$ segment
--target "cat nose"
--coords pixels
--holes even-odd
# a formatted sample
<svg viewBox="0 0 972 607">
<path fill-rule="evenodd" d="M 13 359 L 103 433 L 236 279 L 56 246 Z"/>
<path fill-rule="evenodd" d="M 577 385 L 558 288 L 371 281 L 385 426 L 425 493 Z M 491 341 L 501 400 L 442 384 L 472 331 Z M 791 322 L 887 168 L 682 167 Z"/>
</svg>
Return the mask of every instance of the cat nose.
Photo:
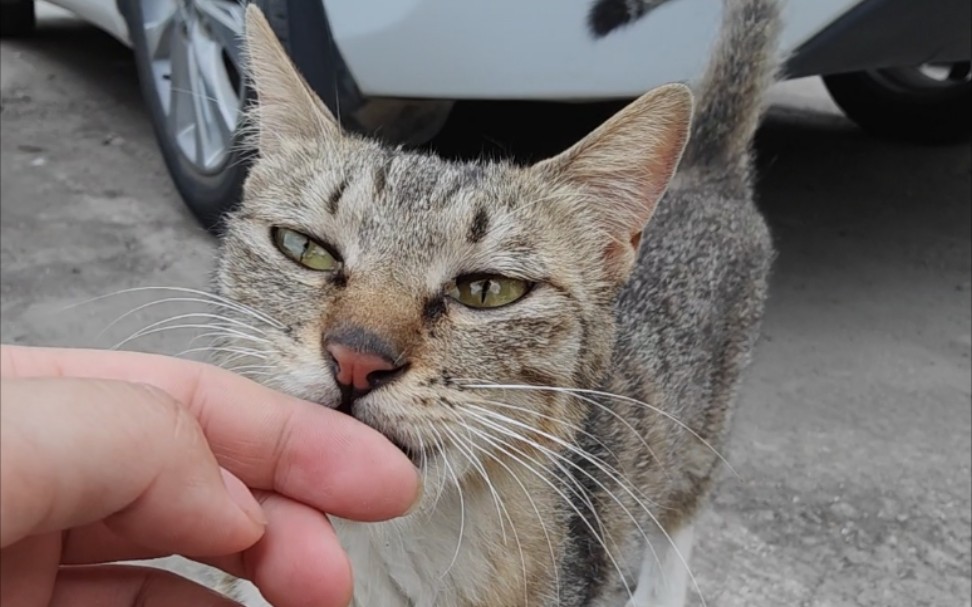
<svg viewBox="0 0 972 607">
<path fill-rule="evenodd" d="M 338 343 L 330 343 L 325 348 L 335 362 L 334 372 L 336 381 L 342 389 L 351 389 L 359 396 L 388 381 L 403 368 L 395 365 L 394 361 L 378 353 L 364 351 L 360 351 L 352 347 Z"/>
<path fill-rule="evenodd" d="M 393 345 L 375 333 L 356 326 L 346 326 L 326 334 L 323 341 L 324 350 L 331 359 L 334 377 L 341 392 L 341 402 L 337 409 L 350 415 L 355 401 L 379 386 L 391 382 L 401 375 L 408 366 Z"/>
</svg>

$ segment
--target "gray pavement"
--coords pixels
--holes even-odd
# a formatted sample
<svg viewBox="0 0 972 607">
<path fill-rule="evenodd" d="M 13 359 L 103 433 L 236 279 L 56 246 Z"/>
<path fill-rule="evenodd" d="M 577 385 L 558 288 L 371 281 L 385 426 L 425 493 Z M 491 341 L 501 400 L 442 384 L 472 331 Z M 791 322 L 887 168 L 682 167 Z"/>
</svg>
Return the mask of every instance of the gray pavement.
<svg viewBox="0 0 972 607">
<path fill-rule="evenodd" d="M 969 146 L 925 148 L 878 141 L 862 135 L 836 112 L 815 80 L 788 83 L 774 92 L 776 104 L 759 136 L 761 204 L 771 221 L 780 250 L 764 333 L 742 394 L 729 458 L 740 476 L 727 475 L 699 531 L 693 566 L 711 607 L 840 607 L 972 606 L 972 529 L 970 463 L 972 455 L 970 182 L 972 159 Z M 130 53 L 103 33 L 71 21 L 46 19 L 36 40 L 0 43 L 1 149 L 0 163 L 0 333 L 5 344 L 109 346 L 179 308 L 145 310 L 103 330 L 126 310 L 165 295 L 160 292 L 127 293 L 77 305 L 124 289 L 161 286 L 205 288 L 215 243 L 192 222 L 169 182 L 142 107 Z M 154 334 L 129 344 L 133 348 L 174 354 L 187 347 L 192 332 Z"/>
</svg>

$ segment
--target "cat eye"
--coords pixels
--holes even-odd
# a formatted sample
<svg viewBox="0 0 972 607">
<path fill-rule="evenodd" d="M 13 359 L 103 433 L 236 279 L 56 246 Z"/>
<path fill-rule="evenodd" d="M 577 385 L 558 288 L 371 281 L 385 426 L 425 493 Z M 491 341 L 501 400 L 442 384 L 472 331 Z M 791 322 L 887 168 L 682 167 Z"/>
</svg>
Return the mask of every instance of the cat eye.
<svg viewBox="0 0 972 607">
<path fill-rule="evenodd" d="M 446 294 L 451 298 L 466 306 L 473 308 L 498 308 L 515 302 L 523 297 L 529 291 L 530 283 L 522 280 L 495 275 L 480 274 L 476 275 L 461 276 L 447 289 Z"/>
<path fill-rule="evenodd" d="M 308 236 L 288 228 L 274 227 L 272 231 L 272 237 L 275 245 L 284 255 L 305 267 L 315 271 L 339 271 L 342 267 L 342 262 L 324 246 Z"/>
</svg>

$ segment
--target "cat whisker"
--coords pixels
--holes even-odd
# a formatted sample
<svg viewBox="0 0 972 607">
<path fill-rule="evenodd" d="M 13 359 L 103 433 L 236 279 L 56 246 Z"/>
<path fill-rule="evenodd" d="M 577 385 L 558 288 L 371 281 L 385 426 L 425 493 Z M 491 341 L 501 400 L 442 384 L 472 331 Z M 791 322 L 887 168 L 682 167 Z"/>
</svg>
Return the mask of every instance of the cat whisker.
<svg viewBox="0 0 972 607">
<path fill-rule="evenodd" d="M 172 303 L 196 303 L 217 308 L 223 308 L 235 311 L 240 311 L 236 306 L 232 306 L 221 302 L 211 301 L 196 297 L 168 297 L 142 304 L 122 314 L 113 320 L 103 329 L 99 333 L 94 340 L 99 340 L 103 335 L 116 325 L 132 315 L 144 310 L 161 305 Z M 258 319 L 262 321 L 259 317 L 253 317 Z"/>
<path fill-rule="evenodd" d="M 647 441 L 636 428 L 621 415 L 592 398 L 578 394 L 568 394 L 572 397 L 599 408 L 616 419 L 620 423 L 631 432 L 634 437 L 638 440 L 652 459 L 659 464 L 659 466 L 666 478 L 671 479 L 671 475 Z M 583 433 L 593 438 L 603 446 L 603 444 L 589 433 Z M 496 385 L 489 382 L 478 382 L 482 384 Z M 538 386 L 538 388 L 546 388 L 543 386 Z"/>
<path fill-rule="evenodd" d="M 477 423 L 483 424 L 492 429 L 510 437 L 531 447 L 547 457 L 565 476 L 565 478 L 574 479 L 575 475 L 564 467 L 560 462 L 565 463 L 586 476 L 602 489 L 625 513 L 635 526 L 653 554 L 656 561 L 661 564 L 660 558 L 655 551 L 647 534 L 642 527 L 639 521 L 617 496 L 602 483 L 589 473 L 570 460 L 555 452 L 524 436 L 482 419 L 477 419 Z M 596 518 L 596 509 L 589 497 L 585 492 L 586 504 Z M 623 575 L 619 569 L 619 576 L 627 591 L 631 597 L 631 590 L 628 586 Z M 648 514 L 654 520 L 653 516 L 635 497 L 635 500 Z M 529 455 L 521 450 L 516 450 L 529 459 Z M 598 518 L 598 526 L 603 529 L 603 522 Z M 602 542 L 606 553 L 610 553 L 606 545 Z"/>
<path fill-rule="evenodd" d="M 556 595 L 559 601 L 561 594 L 561 583 L 559 569 L 552 541 L 544 519 L 535 501 L 528 490 L 519 477 L 501 462 L 497 462 L 506 469 L 511 477 L 521 490 L 533 509 L 545 538 L 548 548 L 555 579 Z M 483 468 L 482 475 L 495 499 L 496 493 L 485 469 Z M 482 466 L 470 452 L 464 452 L 465 457 L 475 466 Z M 454 436 L 454 444 L 459 448 L 459 439 L 446 427 L 445 430 Z M 460 419 L 460 423 L 467 434 L 470 430 L 467 423 Z"/>
<path fill-rule="evenodd" d="M 208 325 L 224 331 L 238 331 L 242 329 L 247 329 L 254 333 L 242 333 L 257 339 L 261 339 L 267 341 L 265 332 L 244 322 L 220 314 L 216 314 L 209 312 L 190 312 L 171 316 L 167 318 L 151 323 L 140 330 L 135 332 L 135 336 L 141 332 L 160 327 L 172 322 L 191 319 L 209 319 L 220 322 L 217 324 Z"/>
<path fill-rule="evenodd" d="M 606 445 L 594 434 L 585 430 L 580 426 L 563 419 L 524 407 L 518 406 L 503 402 L 485 399 L 477 399 L 475 402 L 517 411 L 552 422 L 593 440 L 598 446 L 606 451 L 610 456 L 616 460 L 618 459 L 617 454 Z"/>
<path fill-rule="evenodd" d="M 432 511 L 437 510 L 440 501 L 445 491 L 447 479 L 446 473 L 436 475 L 439 477 L 439 483 L 435 492 L 435 498 L 431 507 Z M 445 460 L 444 447 L 442 443 L 442 438 L 433 431 L 433 446 L 439 455 L 438 460 Z M 430 425 L 429 429 L 433 429 Z M 442 465 L 444 466 L 444 461 Z"/>
<path fill-rule="evenodd" d="M 236 342 L 248 342 L 254 344 L 254 346 L 268 346 L 272 344 L 271 341 L 263 337 L 247 335 L 236 335 L 227 333 L 224 331 L 219 330 L 217 331 L 205 332 L 191 338 L 188 345 L 191 348 L 198 341 L 211 338 L 213 345 L 218 345 L 236 347 L 244 347 Z M 263 350 L 268 353 L 280 353 L 277 349 L 269 350 Z M 218 324 L 213 326 L 219 328 Z"/>
<path fill-rule="evenodd" d="M 553 457 L 558 457 L 586 476 L 604 490 L 628 516 L 638 529 L 661 569 L 661 561 L 652 544 L 650 539 L 638 520 L 617 496 L 592 475 L 575 463 L 535 441 L 511 431 L 502 425 L 485 419 L 478 414 L 472 412 L 471 417 L 479 423 L 485 423 L 496 431 L 509 435 Z M 624 483 L 607 470 L 600 468 L 627 493 L 650 519 L 658 530 L 666 539 L 687 573 L 700 597 L 701 607 L 706 607 L 706 602 L 700 587 L 692 571 L 677 545 L 652 512 Z M 526 428 L 560 444 L 560 445 L 595 465 L 600 467 L 595 458 L 591 459 L 589 455 L 578 449 L 571 444 L 537 429 L 526 426 Z M 505 418 L 501 421 L 515 424 L 520 423 L 498 413 L 483 409 L 487 413 L 494 417 Z"/>
<path fill-rule="evenodd" d="M 502 424 L 510 425 L 536 434 L 551 441 L 575 455 L 594 465 L 627 492 L 631 498 L 635 500 L 642 509 L 648 511 L 648 507 L 633 491 L 629 486 L 630 484 L 621 472 L 598 457 L 558 437 L 498 413 L 473 405 L 469 406 L 479 411 L 471 414 L 481 422 L 487 421 L 486 417 L 492 419 L 491 423 L 506 431 L 511 431 Z M 535 447 L 556 453 L 543 446 L 538 442 L 524 435 L 517 434 L 520 439 Z M 571 466 L 577 469 L 597 482 L 589 473 L 571 462 Z M 664 509 L 664 507 L 658 504 L 646 496 L 642 496 L 653 506 Z M 564 460 L 570 462 L 569 458 Z"/>
<path fill-rule="evenodd" d="M 234 369 L 233 373 L 239 376 L 255 382 L 260 382 L 270 377 L 270 372 L 266 370 L 249 370 L 235 371 Z"/>
<path fill-rule="evenodd" d="M 503 510 L 506 515 L 520 557 L 524 586 L 524 606 L 529 605 L 529 596 L 528 577 L 525 557 L 520 537 L 513 519 L 504 503 Z M 488 451 L 481 448 L 472 441 L 469 442 L 470 447 L 477 449 L 503 468 L 517 484 L 523 487 L 522 481 L 518 477 L 504 462 Z M 478 431 L 467 424 L 463 422 L 462 426 L 466 429 L 467 433 L 477 434 L 482 439 L 486 438 L 481 431 Z M 558 587 L 559 585 L 559 573 L 558 575 Z"/>
<path fill-rule="evenodd" d="M 64 312 L 109 298 L 124 295 L 156 291 L 168 291 L 194 295 L 216 303 L 220 303 L 244 314 L 248 314 L 265 322 L 270 325 L 282 330 L 288 329 L 286 325 L 259 311 L 229 298 L 198 289 L 186 287 L 160 286 L 146 286 L 121 289 L 116 291 L 65 306 L 60 312 Z"/>
<path fill-rule="evenodd" d="M 429 430 L 433 432 L 442 446 L 442 459 L 447 471 L 451 474 L 456 488 L 460 505 L 460 526 L 458 534 L 457 543 L 452 559 L 450 563 L 440 576 L 440 580 L 445 578 L 455 565 L 458 559 L 463 541 L 465 531 L 466 519 L 466 512 L 465 499 L 463 494 L 462 485 L 452 465 L 445 450 L 446 442 L 443 437 L 434 426 L 429 425 Z"/>
<path fill-rule="evenodd" d="M 625 482 L 630 491 L 635 491 L 645 500 L 658 508 L 667 510 L 668 508 L 657 503 L 646 495 L 643 491 L 627 480 L 622 472 L 604 460 L 573 444 L 541 431 L 532 426 L 523 423 L 496 412 L 489 411 L 470 403 L 470 406 L 488 414 L 504 423 L 510 423 L 526 430 L 540 433 L 544 437 L 554 441 L 567 448 L 573 453 L 589 461 L 607 474 L 612 475 L 612 480 L 619 483 Z M 620 461 L 616 454 L 605 445 L 587 432 L 582 433 L 590 436 L 616 461 Z M 489 404 L 500 407 L 504 404 L 493 401 L 483 400 L 483 404 Z"/>
<path fill-rule="evenodd" d="M 424 441 L 421 435 L 417 433 L 415 438 L 416 438 L 419 444 L 419 451 L 421 460 L 419 467 L 422 473 L 422 487 L 424 488 L 429 486 L 428 479 L 428 464 L 426 460 L 425 452 L 426 450 Z"/>
<path fill-rule="evenodd" d="M 215 328 L 221 329 L 224 333 L 226 337 L 253 337 L 226 327 L 217 327 L 210 324 L 188 323 L 168 326 L 158 326 L 151 329 L 146 328 L 138 331 L 111 347 L 112 350 L 117 350 L 121 348 L 132 341 L 151 335 L 169 331 L 195 329 L 200 330 L 211 330 Z"/>
<path fill-rule="evenodd" d="M 275 369 L 275 365 L 246 364 L 244 365 L 238 365 L 226 367 L 222 367 L 226 370 L 233 373 L 245 373 L 255 371 L 267 371 Z"/>
<path fill-rule="evenodd" d="M 214 103 L 220 103 L 220 100 L 214 97 L 204 94 L 200 92 L 189 89 L 185 89 L 180 87 L 171 87 L 170 91 L 171 90 L 178 93 L 188 95 L 193 98 L 199 99 L 207 101 Z"/>
<path fill-rule="evenodd" d="M 618 400 L 646 408 L 669 420 L 690 434 L 718 458 L 735 476 L 739 477 L 737 472 L 723 455 L 695 431 L 676 417 L 661 409 L 643 401 L 630 397 L 603 391 L 586 389 L 549 386 L 539 386 L 524 384 L 499 384 L 476 383 L 472 384 L 463 384 L 462 388 L 481 389 L 500 389 L 549 391 L 565 393 L 575 395 L 585 395 L 598 396 Z M 592 399 L 587 401 L 601 407 L 606 411 L 611 412 L 608 408 Z"/>
<path fill-rule="evenodd" d="M 190 348 L 175 355 L 178 359 L 190 354 L 203 353 L 207 353 L 212 356 L 207 357 L 207 361 L 216 364 L 222 368 L 229 369 L 230 365 L 235 364 L 239 361 L 248 359 L 258 361 L 261 363 L 267 363 L 268 359 L 266 353 L 260 352 L 255 350 L 213 346 Z M 213 360 L 213 356 L 219 356 L 218 360 Z"/>
<path fill-rule="evenodd" d="M 544 483 L 561 498 L 566 505 L 577 514 L 580 521 L 591 533 L 593 538 L 597 541 L 604 550 L 607 557 L 619 575 L 620 580 L 630 599 L 634 596 L 627 582 L 620 566 L 602 532 L 598 532 L 585 514 L 575 505 L 571 499 L 544 474 L 528 463 L 529 461 L 542 466 L 523 451 L 497 437 L 485 428 L 470 428 L 470 430 L 491 447 L 517 463 Z M 576 487 L 576 483 L 571 483 L 572 492 L 579 497 L 583 496 L 586 507 L 599 528 L 603 529 L 604 527 L 594 505 L 581 487 Z M 498 463 L 505 468 L 505 464 L 488 450 L 474 444 L 475 448 Z M 565 475 L 562 481 L 566 482 L 572 475 Z M 516 452 L 524 457 L 517 457 Z"/>
<path fill-rule="evenodd" d="M 149 325 L 145 328 L 150 328 L 170 322 L 192 318 L 211 319 L 225 324 L 217 325 L 227 329 L 227 325 L 234 325 L 235 328 L 246 329 L 252 331 L 251 335 L 258 335 L 262 337 L 266 337 L 267 333 L 260 329 L 240 320 L 223 315 L 211 312 L 190 312 L 172 316 Z"/>
<path fill-rule="evenodd" d="M 501 500 L 487 471 L 481 462 L 470 452 L 465 444 L 455 434 L 447 425 L 441 428 L 452 437 L 453 444 L 456 448 L 460 452 L 483 479 L 492 498 L 495 506 L 503 542 L 505 544 L 507 541 L 505 524 L 501 512 Z M 467 430 L 464 424 L 460 424 L 464 430 Z"/>
<path fill-rule="evenodd" d="M 203 346 L 199 347 L 194 347 L 186 349 L 174 355 L 177 359 L 191 354 L 209 352 L 246 355 L 255 358 L 266 360 L 268 351 L 260 351 L 253 349 L 238 347 L 212 346 Z"/>
</svg>

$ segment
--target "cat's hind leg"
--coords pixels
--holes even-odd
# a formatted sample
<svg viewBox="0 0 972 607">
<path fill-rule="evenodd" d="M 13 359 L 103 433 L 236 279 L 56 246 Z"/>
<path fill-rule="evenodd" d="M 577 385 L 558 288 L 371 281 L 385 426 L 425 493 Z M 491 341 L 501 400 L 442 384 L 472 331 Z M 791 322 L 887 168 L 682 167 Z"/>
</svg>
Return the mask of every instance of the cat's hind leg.
<svg viewBox="0 0 972 607">
<path fill-rule="evenodd" d="M 670 534 L 671 542 L 660 533 L 656 534 L 651 546 L 646 546 L 639 576 L 633 595 L 627 603 L 625 607 L 684 607 L 690 577 L 688 567 L 694 536 L 694 524 L 690 522 Z"/>
</svg>

